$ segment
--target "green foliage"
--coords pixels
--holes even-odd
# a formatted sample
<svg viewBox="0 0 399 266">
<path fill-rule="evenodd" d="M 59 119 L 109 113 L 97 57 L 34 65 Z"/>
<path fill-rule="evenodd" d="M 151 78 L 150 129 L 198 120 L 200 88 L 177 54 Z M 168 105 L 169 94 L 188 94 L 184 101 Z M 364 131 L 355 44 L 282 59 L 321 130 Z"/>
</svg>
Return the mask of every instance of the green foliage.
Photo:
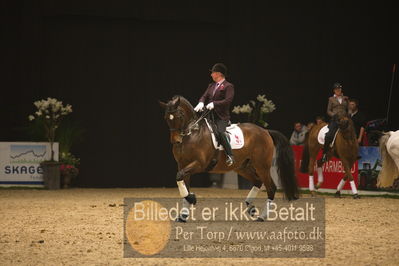
<svg viewBox="0 0 399 266">
<path fill-rule="evenodd" d="M 75 167 L 77 167 L 80 163 L 80 159 L 71 154 L 72 153 L 66 152 L 61 152 L 60 154 L 60 158 L 59 162 L 66 165 L 71 165 Z"/>
<path fill-rule="evenodd" d="M 84 133 L 84 131 L 79 125 L 77 122 L 69 118 L 63 121 L 63 122 L 57 130 L 56 141 L 59 142 L 59 150 L 60 154 L 65 153 L 70 153 L 71 151 L 72 146 L 82 142 Z"/>
</svg>

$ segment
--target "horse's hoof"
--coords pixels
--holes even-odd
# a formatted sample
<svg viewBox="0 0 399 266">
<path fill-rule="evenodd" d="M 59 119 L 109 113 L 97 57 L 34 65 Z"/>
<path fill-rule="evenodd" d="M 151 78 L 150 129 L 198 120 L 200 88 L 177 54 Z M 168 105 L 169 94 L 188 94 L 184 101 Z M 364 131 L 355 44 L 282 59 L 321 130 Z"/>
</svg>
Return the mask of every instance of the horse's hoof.
<svg viewBox="0 0 399 266">
<path fill-rule="evenodd" d="M 353 197 L 353 199 L 360 199 L 360 196 L 358 194 L 354 194 Z"/>
<path fill-rule="evenodd" d="M 316 197 L 316 191 L 311 191 L 311 197 Z"/>
<path fill-rule="evenodd" d="M 194 193 L 190 192 L 188 196 L 185 197 L 186 200 L 191 204 L 195 205 L 197 201 L 196 197 Z"/>
<path fill-rule="evenodd" d="M 316 190 L 320 188 L 321 187 L 321 183 L 317 183 L 315 187 L 316 189 Z"/>
<path fill-rule="evenodd" d="M 184 223 L 188 222 L 186 220 L 181 218 L 182 217 L 177 217 L 179 218 L 176 218 L 175 222 Z"/>
<path fill-rule="evenodd" d="M 337 191 L 334 196 L 334 197 L 339 198 L 341 198 L 341 194 L 340 191 Z"/>
<path fill-rule="evenodd" d="M 264 222 L 265 221 L 264 218 L 260 217 L 259 217 L 254 221 L 259 222 Z"/>
<path fill-rule="evenodd" d="M 247 212 L 251 217 L 255 217 L 257 211 L 256 210 L 255 206 L 251 205 L 253 206 L 249 206 L 247 210 Z"/>
</svg>

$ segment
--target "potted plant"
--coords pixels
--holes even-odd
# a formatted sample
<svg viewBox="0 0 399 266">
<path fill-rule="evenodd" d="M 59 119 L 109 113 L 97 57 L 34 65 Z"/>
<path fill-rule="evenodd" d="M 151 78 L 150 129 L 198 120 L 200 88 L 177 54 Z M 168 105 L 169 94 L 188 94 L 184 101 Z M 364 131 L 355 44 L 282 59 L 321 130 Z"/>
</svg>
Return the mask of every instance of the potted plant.
<svg viewBox="0 0 399 266">
<path fill-rule="evenodd" d="M 55 139 L 56 131 L 60 124 L 64 116 L 65 116 L 72 112 L 72 106 L 68 104 L 65 107 L 62 102 L 50 97 L 45 100 L 34 101 L 34 104 L 37 110 L 34 114 L 28 117 L 30 121 L 36 120 L 43 126 L 45 130 L 46 138 L 50 144 L 51 153 L 50 160 L 44 161 L 40 164 L 43 170 L 43 178 L 45 187 L 49 189 L 60 189 L 60 170 L 59 172 L 60 163 L 54 160 L 54 151 L 53 146 Z"/>
<path fill-rule="evenodd" d="M 265 120 L 265 115 L 272 112 L 276 109 L 275 105 L 272 101 L 267 99 L 265 95 L 258 95 L 255 102 L 255 100 L 248 101 L 250 102 L 241 106 L 234 106 L 233 110 L 232 112 L 236 114 L 247 114 L 247 118 L 245 122 L 250 122 L 258 125 L 265 128 L 269 125 L 268 124 Z"/>
<path fill-rule="evenodd" d="M 266 114 L 273 112 L 276 108 L 275 104 L 270 100 L 267 99 L 265 95 L 257 95 L 256 101 L 252 100 L 248 103 L 241 106 L 234 106 L 233 110 L 232 112 L 238 115 L 242 114 L 246 115 L 243 122 L 248 122 L 253 123 L 264 128 L 268 127 L 268 123 L 265 121 Z M 238 187 L 241 189 L 251 189 L 252 185 L 248 180 L 242 177 L 238 177 Z"/>
<path fill-rule="evenodd" d="M 79 173 L 79 169 L 77 167 L 80 163 L 80 159 L 76 157 L 69 152 L 61 152 L 60 160 L 61 166 L 60 164 L 61 184 L 62 188 L 68 188 L 70 187 L 72 182 L 76 177 Z"/>
</svg>

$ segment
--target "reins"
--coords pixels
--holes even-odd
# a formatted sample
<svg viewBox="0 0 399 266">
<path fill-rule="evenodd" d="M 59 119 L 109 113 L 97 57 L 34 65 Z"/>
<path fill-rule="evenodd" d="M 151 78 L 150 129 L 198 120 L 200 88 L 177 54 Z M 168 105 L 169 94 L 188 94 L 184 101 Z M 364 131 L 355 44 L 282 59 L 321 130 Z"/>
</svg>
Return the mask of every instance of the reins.
<svg viewBox="0 0 399 266">
<path fill-rule="evenodd" d="M 194 122 L 193 123 L 189 123 L 189 124 L 186 130 L 185 129 L 186 133 L 182 132 L 181 136 L 182 134 L 183 138 L 184 136 L 188 136 L 192 133 L 192 129 L 202 120 L 209 114 L 211 110 L 207 109 L 209 110 L 207 110 L 201 114 L 201 116 Z"/>
<path fill-rule="evenodd" d="M 193 122 L 190 122 L 187 127 L 186 129 L 171 128 L 168 130 L 172 131 L 176 131 L 181 130 L 180 135 L 183 137 L 191 135 L 192 131 L 193 130 L 195 126 L 197 126 L 199 122 L 205 118 L 210 112 L 212 110 L 205 110 L 207 111 L 203 112 L 199 118 Z"/>
</svg>

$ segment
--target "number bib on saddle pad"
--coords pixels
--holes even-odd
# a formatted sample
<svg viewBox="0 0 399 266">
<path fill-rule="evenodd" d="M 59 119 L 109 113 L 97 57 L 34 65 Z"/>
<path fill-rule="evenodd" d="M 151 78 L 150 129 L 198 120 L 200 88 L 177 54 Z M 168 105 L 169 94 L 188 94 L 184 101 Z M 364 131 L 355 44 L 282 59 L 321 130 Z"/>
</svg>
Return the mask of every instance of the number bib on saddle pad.
<svg viewBox="0 0 399 266">
<path fill-rule="evenodd" d="M 243 133 L 240 127 L 236 124 L 232 124 L 232 125 L 226 128 L 226 130 L 228 133 L 230 137 L 230 144 L 232 149 L 241 149 L 244 145 L 244 140 Z M 215 133 L 214 135 L 213 130 L 207 120 L 208 119 L 204 119 L 211 133 L 213 145 L 214 145 L 215 149 L 222 150 L 224 150 L 223 149 L 222 145 L 217 146 L 218 144 L 216 140 Z"/>
<path fill-rule="evenodd" d="M 317 138 L 319 143 L 323 145 L 324 145 L 325 141 L 325 136 L 328 131 L 329 131 L 328 125 L 327 125 L 323 127 L 322 127 L 319 132 L 318 134 L 318 138 Z"/>
</svg>

